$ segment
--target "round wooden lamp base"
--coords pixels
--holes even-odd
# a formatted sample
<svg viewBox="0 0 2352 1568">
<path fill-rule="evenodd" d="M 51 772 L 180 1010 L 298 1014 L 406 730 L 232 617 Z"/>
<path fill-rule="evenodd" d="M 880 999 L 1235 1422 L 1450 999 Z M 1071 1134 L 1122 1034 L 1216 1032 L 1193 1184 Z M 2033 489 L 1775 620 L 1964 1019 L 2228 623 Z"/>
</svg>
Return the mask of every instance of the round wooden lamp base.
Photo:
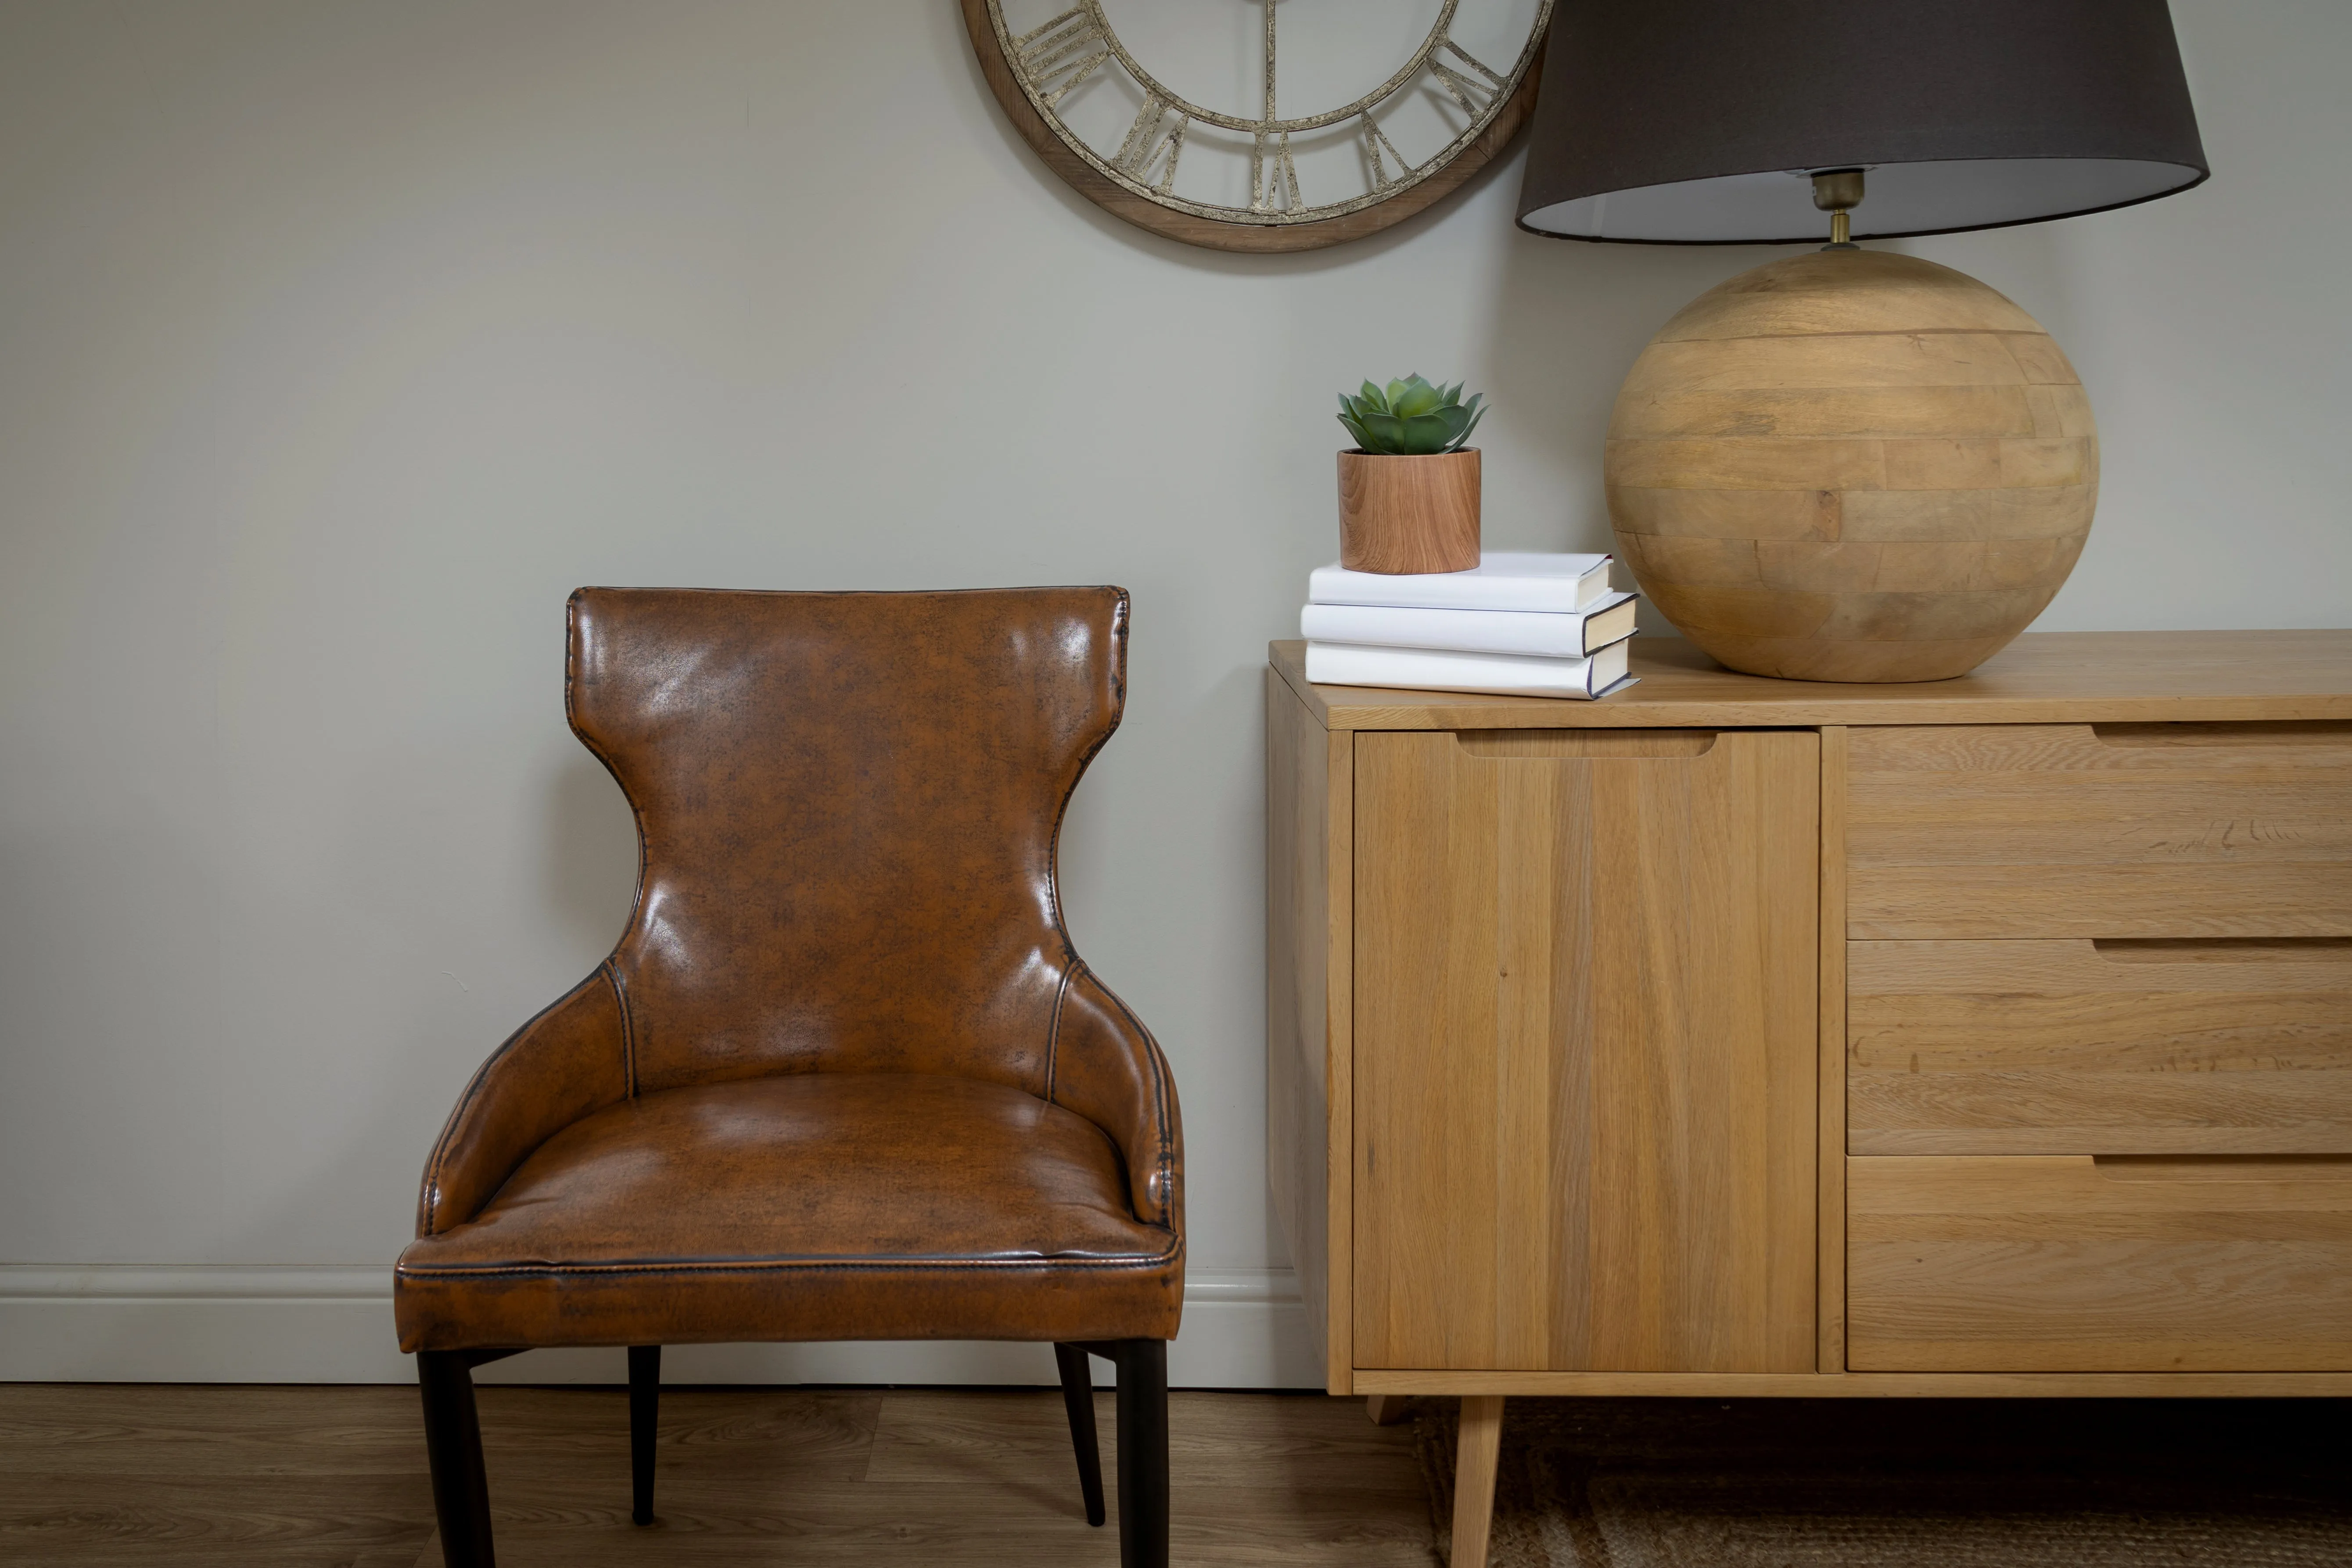
<svg viewBox="0 0 2352 1568">
<path fill-rule="evenodd" d="M 1603 472 L 1619 552 L 1658 611 L 1710 655 L 1732 669 L 1793 679 L 1869 682 L 1932 680 L 1965 674 L 2014 637 L 2048 605 L 2077 560 L 2095 510 L 2098 451 L 2091 407 L 2071 363 L 2040 323 L 1995 290 L 1949 268 L 1889 252 L 1841 249 L 1802 253 L 1749 271 L 1704 294 L 1669 321 L 1634 363 L 1612 412 Z"/>
</svg>

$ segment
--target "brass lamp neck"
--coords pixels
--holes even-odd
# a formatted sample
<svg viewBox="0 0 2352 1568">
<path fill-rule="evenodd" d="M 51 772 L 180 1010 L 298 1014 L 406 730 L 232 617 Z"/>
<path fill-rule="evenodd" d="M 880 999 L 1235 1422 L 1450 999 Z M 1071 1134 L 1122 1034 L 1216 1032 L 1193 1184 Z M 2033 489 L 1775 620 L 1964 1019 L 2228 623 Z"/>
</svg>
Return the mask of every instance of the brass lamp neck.
<svg viewBox="0 0 2352 1568">
<path fill-rule="evenodd" d="M 1864 195 L 1864 171 L 1859 168 L 1816 171 L 1811 175 L 1815 207 L 1832 213 L 1831 248 L 1856 248 L 1850 238 L 1850 209 L 1860 205 Z"/>
</svg>

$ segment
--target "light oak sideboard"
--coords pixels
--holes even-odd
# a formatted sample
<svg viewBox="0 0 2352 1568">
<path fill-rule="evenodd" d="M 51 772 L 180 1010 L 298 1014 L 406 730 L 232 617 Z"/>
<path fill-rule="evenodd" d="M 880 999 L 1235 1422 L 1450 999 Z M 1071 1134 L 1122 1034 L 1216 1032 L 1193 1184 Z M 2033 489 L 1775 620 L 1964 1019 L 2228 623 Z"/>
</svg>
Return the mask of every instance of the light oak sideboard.
<svg viewBox="0 0 2352 1568">
<path fill-rule="evenodd" d="M 1967 678 L 1899 687 L 1783 682 L 1729 673 L 1675 639 L 1640 638 L 1633 689 L 1596 703 L 1308 685 L 1298 643 L 1276 643 L 1268 676 L 1269 1141 L 1272 1180 L 1333 1394 L 1462 1396 L 1454 1565 L 1482 1564 L 1506 1395 L 2352 1395 L 2352 631 L 2029 635 Z"/>
</svg>

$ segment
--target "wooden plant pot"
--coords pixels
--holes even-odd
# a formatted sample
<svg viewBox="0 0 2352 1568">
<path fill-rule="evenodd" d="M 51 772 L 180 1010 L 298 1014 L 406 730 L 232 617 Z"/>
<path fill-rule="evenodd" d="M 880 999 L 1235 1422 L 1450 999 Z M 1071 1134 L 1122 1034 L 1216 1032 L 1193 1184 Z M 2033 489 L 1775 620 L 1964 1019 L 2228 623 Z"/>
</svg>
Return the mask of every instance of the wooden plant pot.
<svg viewBox="0 0 2352 1568">
<path fill-rule="evenodd" d="M 1465 448 L 1452 452 L 1420 456 L 1377 455 L 1352 448 L 1338 453 L 1342 567 L 1351 570 L 1391 574 L 1459 572 L 1477 567 L 1480 558 L 1481 460 L 1478 448 Z"/>
</svg>

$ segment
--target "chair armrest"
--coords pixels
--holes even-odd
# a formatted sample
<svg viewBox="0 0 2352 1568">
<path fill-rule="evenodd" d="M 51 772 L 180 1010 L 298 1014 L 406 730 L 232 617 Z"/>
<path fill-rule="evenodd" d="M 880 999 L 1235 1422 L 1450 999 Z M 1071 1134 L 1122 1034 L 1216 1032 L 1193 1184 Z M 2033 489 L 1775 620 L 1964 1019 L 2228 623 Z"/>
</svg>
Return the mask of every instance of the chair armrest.
<svg viewBox="0 0 2352 1568">
<path fill-rule="evenodd" d="M 1087 1117 L 1111 1136 L 1126 1160 L 1133 1208 L 1139 1219 L 1182 1234 L 1182 1141 L 1177 1095 L 1165 1058 L 1147 1028 L 1080 961 L 1070 976 L 1057 1013 L 1046 1099 Z"/>
<path fill-rule="evenodd" d="M 628 1068 L 621 1005 L 607 969 L 603 966 L 517 1031 L 479 1068 L 453 1110 L 433 1152 L 423 1179 L 417 1223 L 419 1237 L 444 1233 L 473 1218 L 530 1153 L 557 1131 L 628 1094 Z"/>
</svg>

